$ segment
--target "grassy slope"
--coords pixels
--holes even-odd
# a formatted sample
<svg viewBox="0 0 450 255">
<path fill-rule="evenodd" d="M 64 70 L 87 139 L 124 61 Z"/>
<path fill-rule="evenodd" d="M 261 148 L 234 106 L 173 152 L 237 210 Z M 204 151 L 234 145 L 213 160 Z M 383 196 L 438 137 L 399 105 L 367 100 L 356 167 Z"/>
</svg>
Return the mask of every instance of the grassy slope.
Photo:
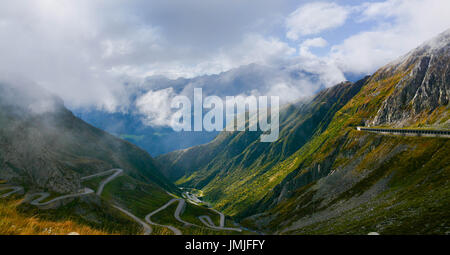
<svg viewBox="0 0 450 255">
<path fill-rule="evenodd" d="M 29 235 L 40 234 L 46 235 L 53 234 L 67 234 L 71 232 L 76 232 L 82 235 L 113 234 L 137 234 L 141 232 L 140 226 L 127 217 L 122 215 L 108 205 L 97 200 L 96 202 L 88 201 L 94 198 L 76 199 L 62 207 L 56 209 L 44 210 L 40 210 L 33 206 L 21 203 L 22 199 L 18 196 L 14 196 L 10 198 L 0 200 L 0 234 L 31 234 Z"/>
<path fill-rule="evenodd" d="M 146 192 L 157 195 L 146 201 L 146 206 L 150 208 L 156 208 L 161 204 L 157 197 L 167 197 L 164 190 L 176 193 L 180 191 L 160 173 L 155 161 L 148 153 L 128 142 L 117 138 L 80 120 L 64 107 L 61 101 L 50 96 L 31 95 L 32 88 L 27 86 L 23 87 L 0 84 L 0 149 L 0 182 L 23 186 L 26 194 L 44 191 L 52 194 L 44 202 L 65 194 L 73 193 L 84 187 L 89 187 L 96 190 L 100 181 L 107 177 L 100 177 L 84 182 L 80 182 L 80 177 L 85 176 L 115 168 L 122 168 L 127 176 L 125 185 L 131 186 L 137 183 L 148 183 L 145 187 Z M 141 232 L 139 225 L 113 208 L 105 201 L 92 196 L 92 199 L 77 199 L 67 205 L 62 206 L 56 210 L 39 210 L 31 206 L 20 206 L 21 213 L 38 217 L 51 221 L 55 219 L 62 220 L 75 218 L 77 222 L 114 233 L 136 234 Z M 52 103 L 54 110 L 42 113 L 34 113 L 29 106 L 40 102 Z"/>
<path fill-rule="evenodd" d="M 231 215 L 235 215 L 259 201 L 288 175 L 290 171 L 282 171 L 291 167 L 292 163 L 287 163 L 283 160 L 277 160 L 269 161 L 270 157 L 262 157 L 264 164 L 256 165 L 246 169 L 240 169 L 231 173 L 223 181 L 217 178 L 205 187 L 205 192 L 208 194 L 216 192 L 222 192 L 227 195 L 222 197 L 216 204 L 219 208 L 223 208 L 225 213 Z M 287 132 L 291 131 L 292 125 L 296 125 L 295 129 L 312 129 L 314 133 L 319 133 L 328 126 L 328 119 L 332 117 L 335 111 L 348 100 L 347 96 L 357 92 L 361 84 L 357 84 L 353 90 L 347 89 L 338 97 L 338 101 L 333 103 L 332 106 L 323 110 L 314 108 L 314 114 L 313 118 L 318 118 L 315 116 L 326 116 L 322 119 L 314 121 L 316 128 L 313 124 L 303 125 L 297 124 L 299 119 L 294 117 L 290 120 L 288 120 L 291 124 L 286 127 L 284 131 Z M 301 137 L 307 141 L 306 137 L 302 137 L 303 133 L 293 137 L 286 137 L 284 144 L 300 138 Z M 325 101 L 331 99 L 327 97 L 323 97 L 316 103 L 320 105 Z M 303 118 L 308 119 L 312 117 L 310 112 Z M 227 188 L 221 189 L 224 185 Z M 264 172 L 259 170 L 264 168 Z M 284 137 L 282 132 L 281 137 Z M 302 120 L 300 123 L 304 123 Z"/>
<path fill-rule="evenodd" d="M 377 230 L 384 233 L 442 233 L 448 226 L 448 183 L 450 167 L 449 148 L 450 143 L 449 139 L 390 136 L 384 136 L 355 131 L 354 127 L 374 115 L 384 99 L 392 93 L 396 84 L 409 70 L 391 75 L 386 75 L 382 70 L 376 73 L 353 99 L 336 114 L 326 131 L 314 138 L 280 166 L 277 170 L 292 173 L 285 182 L 269 194 L 257 206 L 242 214 L 247 215 L 265 210 L 276 204 L 273 208 L 261 216 L 247 219 L 247 224 L 264 225 L 272 230 L 285 231 L 289 233 L 364 233 L 365 229 Z M 342 180 L 312 182 L 335 170 L 350 169 L 352 176 L 357 176 L 358 180 L 342 191 L 336 187 L 348 185 Z M 368 198 L 362 203 L 355 203 L 356 198 L 368 193 L 380 183 L 385 183 L 381 193 L 374 193 L 375 198 Z M 286 199 L 278 204 L 273 200 L 279 198 L 283 185 L 295 190 L 281 198 Z M 306 226 L 300 222 L 323 210 L 323 216 L 315 218 Z M 433 113 L 417 119 L 417 123 L 432 123 Z M 325 195 L 315 194 L 323 189 L 332 194 Z M 292 223 L 296 223 L 294 230 L 284 229 Z M 316 168 L 320 163 L 322 167 L 319 174 Z M 338 217 L 331 212 L 341 210 Z M 427 227 L 420 227 L 422 222 L 427 222 Z M 333 194 L 333 188 L 340 193 Z M 434 224 L 444 224 L 437 228 Z M 387 227 L 379 226 L 384 223 Z"/>
<path fill-rule="evenodd" d="M 448 182 L 450 178 L 450 170 L 448 156 L 450 152 L 450 142 L 446 140 L 429 139 L 428 141 L 412 141 L 414 145 L 420 144 L 424 146 L 415 150 L 406 151 L 397 155 L 374 171 L 366 178 L 338 197 L 329 206 L 348 200 L 352 197 L 361 195 L 378 181 L 389 176 L 392 176 L 388 183 L 388 188 L 376 197 L 338 216 L 294 230 L 287 231 L 291 234 L 310 233 L 334 233 L 343 234 L 347 233 L 362 234 L 375 230 L 383 234 L 440 234 L 447 233 L 450 229 L 450 186 Z M 316 208 L 317 212 L 326 208 Z M 398 141 L 404 144 L 411 141 Z M 292 205 L 285 208 L 293 208 Z"/>
<path fill-rule="evenodd" d="M 128 217 L 110 206 L 110 204 L 119 204 L 143 220 L 147 214 L 157 209 L 173 198 L 162 189 L 154 184 L 141 182 L 124 174 L 106 185 L 101 199 L 93 196 L 77 199 L 56 209 L 40 210 L 33 206 L 19 203 L 22 196 L 15 195 L 13 199 L 0 199 L 0 214 L 2 218 L 0 222 L 0 234 L 66 234 L 72 232 L 76 232 L 80 234 L 141 234 L 141 227 Z M 176 226 L 185 234 L 237 234 L 231 231 L 217 231 L 206 228 L 197 217 L 201 215 L 207 215 L 211 217 L 215 224 L 219 224 L 219 215 L 204 207 L 193 205 L 188 203 L 185 210 L 181 216 L 184 220 L 198 225 L 201 227 L 193 226 L 187 227 L 178 222 L 173 216 L 177 203 L 153 216 L 152 220 L 158 223 Z M 83 182 L 83 184 L 95 190 L 104 176 Z M 171 231 L 163 227 L 153 226 L 153 234 L 172 235 Z"/>
<path fill-rule="evenodd" d="M 185 221 L 198 225 L 199 226 L 185 226 L 179 222 L 174 219 L 173 214 L 177 206 L 177 203 L 172 204 L 164 210 L 156 214 L 152 217 L 152 221 L 162 224 L 171 225 L 181 230 L 183 234 L 188 235 L 227 235 L 250 234 L 255 234 L 248 231 L 239 232 L 233 231 L 228 231 L 216 230 L 205 227 L 203 223 L 198 219 L 198 216 L 203 215 L 207 215 L 211 217 L 215 224 L 219 225 L 219 219 L 218 215 L 212 212 L 208 209 L 202 207 L 187 203 L 186 208 L 181 217 Z"/>
<path fill-rule="evenodd" d="M 229 214 L 233 215 L 258 201 L 282 180 L 289 172 L 283 172 L 277 170 L 283 160 L 300 148 L 315 133 L 324 130 L 337 110 L 343 106 L 362 86 L 363 82 L 355 84 L 345 83 L 323 91 L 308 103 L 288 106 L 282 109 L 280 118 L 281 126 L 280 135 L 281 139 L 275 143 L 259 143 L 259 132 L 242 133 L 242 132 L 231 133 L 223 132 L 216 140 L 209 144 L 195 147 L 191 149 L 173 153 L 157 159 L 172 162 L 174 168 L 188 165 L 187 174 L 176 182 L 181 186 L 202 188 L 207 195 L 204 199 Z M 200 169 L 191 173 L 192 169 Z"/>
<path fill-rule="evenodd" d="M 120 176 L 108 184 L 104 189 L 103 198 L 109 201 L 117 203 L 129 209 L 132 213 L 141 218 L 143 218 L 149 213 L 159 208 L 169 201 L 172 197 L 159 187 L 135 180 L 127 176 Z"/>
<path fill-rule="evenodd" d="M 94 235 L 109 234 L 106 231 L 98 230 L 92 228 L 75 222 L 71 220 L 57 221 L 46 220 L 35 217 L 29 217 L 20 213 L 17 209 L 17 203 L 20 201 L 14 200 L 0 200 L 0 234 L 5 235 L 34 235 L 67 234 L 71 232 L 76 232 L 83 235 Z"/>
<path fill-rule="evenodd" d="M 120 176 L 105 187 L 102 197 L 107 201 L 119 204 L 131 212 L 138 217 L 144 220 L 146 215 L 154 211 L 170 201 L 173 197 L 169 195 L 163 190 L 150 184 L 145 183 L 134 180 L 127 176 Z M 185 234 L 229 234 L 232 232 L 226 231 L 217 231 L 202 227 L 190 226 L 192 227 L 185 227 L 174 218 L 173 214 L 178 203 L 174 203 L 164 210 L 155 215 L 152 219 L 154 222 L 167 225 L 172 225 L 178 228 Z M 206 208 L 187 203 L 186 208 L 181 217 L 188 222 L 196 224 L 200 226 L 204 226 L 197 217 L 201 215 L 208 215 L 218 226 L 219 222 L 219 215 Z M 162 227 L 152 226 L 154 230 L 153 234 L 174 234 L 169 230 Z"/>
</svg>

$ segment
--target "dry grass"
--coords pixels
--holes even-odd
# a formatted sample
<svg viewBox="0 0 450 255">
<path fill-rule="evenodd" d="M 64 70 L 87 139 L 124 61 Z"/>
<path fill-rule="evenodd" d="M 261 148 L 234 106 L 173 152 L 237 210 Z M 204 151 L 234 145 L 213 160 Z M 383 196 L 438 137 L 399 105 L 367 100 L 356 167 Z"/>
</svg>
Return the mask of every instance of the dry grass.
<svg viewBox="0 0 450 255">
<path fill-rule="evenodd" d="M 18 200 L 0 200 L 0 235 L 65 235 L 74 232 L 78 233 L 81 235 L 104 235 L 108 233 L 90 228 L 90 227 L 79 224 L 69 220 L 59 221 L 54 221 L 44 220 L 34 217 L 27 217 L 18 212 L 16 207 L 22 201 Z"/>
</svg>

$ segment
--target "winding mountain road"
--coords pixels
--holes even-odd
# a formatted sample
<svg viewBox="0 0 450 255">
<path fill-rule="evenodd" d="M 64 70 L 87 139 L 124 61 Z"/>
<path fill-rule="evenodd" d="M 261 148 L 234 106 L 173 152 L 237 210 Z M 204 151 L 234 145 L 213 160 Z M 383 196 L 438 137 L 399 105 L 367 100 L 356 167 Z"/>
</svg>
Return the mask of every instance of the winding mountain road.
<svg viewBox="0 0 450 255">
<path fill-rule="evenodd" d="M 76 193 L 60 196 L 45 202 L 41 202 L 50 196 L 50 193 L 44 192 L 35 193 L 28 195 L 27 201 L 32 205 L 40 207 L 45 207 L 69 198 L 74 198 L 89 195 L 95 193 L 98 197 L 102 194 L 105 186 L 124 172 L 122 169 L 112 169 L 80 178 L 83 180 L 88 180 L 98 177 L 110 175 L 105 179 L 100 182 L 96 192 L 89 188 L 85 188 Z M 112 205 L 112 206 L 126 215 L 142 226 L 144 231 L 144 235 L 148 235 L 152 233 L 153 229 L 150 225 L 153 225 L 168 228 L 176 235 L 182 235 L 182 231 L 173 226 L 160 224 L 156 223 L 151 220 L 152 216 L 165 209 L 173 203 L 178 202 L 174 215 L 175 219 L 186 226 L 199 226 L 181 219 L 181 215 L 184 211 L 186 206 L 186 200 L 181 198 L 176 198 L 173 194 L 168 194 L 175 197 L 161 207 L 145 216 L 145 221 L 134 215 L 132 213 L 117 205 Z M 220 212 L 211 208 L 209 209 L 220 215 L 220 222 L 219 227 L 215 225 L 210 217 L 206 215 L 198 216 L 199 220 L 206 226 L 212 229 L 219 230 L 237 231 L 241 232 L 243 229 L 233 228 L 228 228 L 224 227 L 225 221 L 225 216 Z M 1 199 L 24 190 L 24 188 L 20 186 L 0 186 L 0 190 L 12 190 L 0 196 Z M 203 202 L 195 196 L 188 193 L 184 193 L 187 200 L 191 203 L 196 204 Z"/>
<path fill-rule="evenodd" d="M 156 210 L 152 212 L 145 217 L 146 222 L 147 222 L 152 225 L 158 226 L 165 227 L 171 230 L 176 235 L 182 235 L 182 232 L 178 229 L 172 226 L 168 225 L 164 225 L 156 223 L 151 221 L 151 217 L 157 213 L 165 209 L 170 205 L 175 202 L 180 200 L 181 199 L 174 198 L 164 205 Z M 180 201 L 179 204 L 177 207 L 177 209 L 174 214 L 175 217 L 177 217 L 177 212 L 178 210 L 178 218 L 181 210 L 180 207 Z"/>
<path fill-rule="evenodd" d="M 0 187 L 0 191 L 3 190 L 13 190 L 4 194 L 0 195 L 0 198 L 5 198 L 13 194 L 24 190 L 23 187 L 19 186 L 8 186 L 4 187 Z"/>
<path fill-rule="evenodd" d="M 38 198 L 34 199 L 29 202 L 31 205 L 38 206 L 46 206 L 65 199 L 79 197 L 87 195 L 94 193 L 93 189 L 85 188 L 78 193 L 71 194 L 60 196 L 46 202 L 42 202 L 40 201 L 44 200 L 50 196 L 50 193 L 44 192 L 31 194 L 28 198 L 39 196 Z"/>
<path fill-rule="evenodd" d="M 79 193 L 71 194 L 60 196 L 46 202 L 41 202 L 50 196 L 50 194 L 46 192 L 34 193 L 28 196 L 29 200 L 30 199 L 37 196 L 39 197 L 28 202 L 32 205 L 40 207 L 50 205 L 56 202 L 61 201 L 65 199 L 79 197 L 95 193 L 92 189 L 84 188 Z M 109 170 L 81 178 L 81 180 L 86 180 L 91 179 L 96 177 L 105 176 L 111 174 L 108 178 L 102 180 L 97 189 L 96 195 L 101 196 L 105 186 L 107 184 L 119 176 L 123 173 L 123 169 L 113 169 Z M 144 235 L 148 235 L 152 233 L 152 228 L 146 223 L 131 213 L 124 209 L 116 205 L 112 205 L 112 206 L 128 216 L 138 223 L 143 227 L 144 231 Z M 11 189 L 13 190 L 0 196 L 0 198 L 4 198 L 21 191 L 25 189 L 20 186 L 8 186 L 6 187 L 0 187 L 0 190 L 6 190 Z"/>
<path fill-rule="evenodd" d="M 198 217 L 200 221 L 208 227 L 216 230 L 220 230 L 233 231 L 242 232 L 242 229 L 236 228 L 230 228 L 222 226 L 217 226 L 215 225 L 210 217 L 206 215 L 203 215 Z"/>
<path fill-rule="evenodd" d="M 196 224 L 190 223 L 185 221 L 181 219 L 180 214 L 185 211 L 184 210 L 186 206 L 186 203 L 184 199 L 175 199 L 178 201 L 178 205 L 175 211 L 174 216 L 177 220 L 187 226 L 193 225 L 197 225 Z"/>
<path fill-rule="evenodd" d="M 114 205 L 112 206 L 117 209 L 123 213 L 127 215 L 138 223 L 143 227 L 144 231 L 144 235 L 150 235 L 152 232 L 152 227 L 145 222 L 141 220 L 141 219 L 124 209 L 118 206 Z"/>
<path fill-rule="evenodd" d="M 88 188 L 84 188 L 77 193 L 60 196 L 46 202 L 41 202 L 50 196 L 50 194 L 46 192 L 35 193 L 28 196 L 31 197 L 40 196 L 36 199 L 32 200 L 29 202 L 31 205 L 43 207 L 41 206 L 47 206 L 54 203 L 65 199 L 79 197 L 87 195 L 94 193 L 93 189 Z M 124 172 L 122 169 L 113 169 L 102 172 L 81 178 L 81 180 L 86 180 L 110 174 L 112 174 L 107 178 L 100 183 L 97 190 L 96 194 L 100 197 L 106 184 L 110 182 Z"/>
<path fill-rule="evenodd" d="M 225 221 L 225 215 L 222 213 L 216 210 L 211 208 L 211 210 L 215 212 L 220 215 L 220 225 L 219 225 L 220 227 L 224 227 Z"/>
<path fill-rule="evenodd" d="M 224 227 L 225 223 L 225 215 L 222 213 L 212 208 L 208 208 L 212 211 L 218 214 L 219 214 L 220 218 L 219 226 L 216 226 L 212 220 L 210 216 L 206 215 L 199 216 L 198 219 L 206 226 L 213 229 L 218 230 L 235 231 L 242 232 L 242 229 L 236 228 L 232 228 Z M 192 194 L 192 195 L 188 192 L 184 192 L 183 194 L 189 202 L 194 204 L 197 205 L 201 203 L 203 203 L 196 195 Z"/>
<path fill-rule="evenodd" d="M 97 190 L 96 194 L 100 197 L 106 184 L 110 182 L 117 177 L 123 173 L 123 170 L 121 169 L 112 169 L 110 170 L 92 175 L 80 178 L 82 179 L 80 180 L 86 180 L 91 179 L 97 177 L 104 176 L 113 173 L 113 174 L 106 179 L 101 182 Z"/>
<path fill-rule="evenodd" d="M 106 184 L 107 184 L 119 176 L 123 173 L 123 169 L 112 169 L 107 171 L 88 176 L 81 178 L 82 180 L 86 180 L 106 175 L 111 174 L 109 177 L 101 181 L 97 190 L 96 195 L 101 196 L 102 193 Z M 136 216 L 130 212 L 116 205 L 111 205 L 115 208 L 128 216 L 143 227 L 144 231 L 144 235 L 149 235 L 153 232 L 151 226 L 146 223 Z"/>
</svg>

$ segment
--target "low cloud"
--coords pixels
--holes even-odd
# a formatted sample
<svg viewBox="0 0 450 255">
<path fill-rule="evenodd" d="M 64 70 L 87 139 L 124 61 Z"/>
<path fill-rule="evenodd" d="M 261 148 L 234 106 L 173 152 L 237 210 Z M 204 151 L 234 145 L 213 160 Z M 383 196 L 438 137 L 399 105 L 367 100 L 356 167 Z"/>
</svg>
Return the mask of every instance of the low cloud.
<svg viewBox="0 0 450 255">
<path fill-rule="evenodd" d="M 170 125 L 175 110 L 169 108 L 171 100 L 178 95 L 186 96 L 192 100 L 194 88 L 202 88 L 204 97 L 211 96 L 218 96 L 224 100 L 228 96 L 240 96 L 244 97 L 253 96 L 279 96 L 281 104 L 290 103 L 311 96 L 322 88 L 330 87 L 346 79 L 343 74 L 332 62 L 313 56 L 299 56 L 288 60 L 278 61 L 276 65 L 266 65 L 254 64 L 246 65 L 215 75 L 198 76 L 191 79 L 170 79 L 163 77 L 150 77 L 134 88 L 137 94 L 136 107 L 138 112 L 142 117 L 145 124 L 153 126 Z M 150 91 L 142 95 L 137 91 Z"/>
<path fill-rule="evenodd" d="M 137 99 L 135 103 L 138 112 L 143 118 L 143 123 L 148 125 L 157 126 L 170 126 L 172 119 L 171 117 L 173 113 L 171 109 L 171 101 L 175 95 L 173 89 L 169 87 L 169 88 L 153 91 L 151 90 L 146 93 Z"/>
<path fill-rule="evenodd" d="M 207 74 L 215 74 L 254 62 L 266 62 L 293 52 L 286 43 L 272 37 L 263 31 L 273 22 L 273 17 L 267 14 L 269 9 L 275 14 L 281 12 L 285 5 L 266 0 L 251 3 L 246 1 L 206 1 L 197 0 L 189 1 L 175 0 L 170 2 L 141 0 L 133 1 L 120 1 L 62 0 L 58 1 L 44 0 L 29 1 L 23 0 L 6 0 L 0 5 L 0 72 L 9 73 L 28 78 L 62 97 L 70 108 L 91 107 L 111 112 L 121 111 L 129 106 L 129 93 L 123 85 L 124 77 L 128 76 L 132 79 L 156 75 L 163 75 L 170 78 L 191 77 Z M 245 15 L 240 15 L 241 10 L 246 10 Z"/>
</svg>

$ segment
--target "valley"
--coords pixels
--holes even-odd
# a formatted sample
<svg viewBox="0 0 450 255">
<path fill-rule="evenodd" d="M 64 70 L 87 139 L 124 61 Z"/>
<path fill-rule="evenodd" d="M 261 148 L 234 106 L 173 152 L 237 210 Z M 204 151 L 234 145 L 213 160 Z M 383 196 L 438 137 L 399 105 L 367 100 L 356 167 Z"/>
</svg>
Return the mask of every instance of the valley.
<svg viewBox="0 0 450 255">
<path fill-rule="evenodd" d="M 264 234 L 290 235 L 309 234 L 346 234 L 359 235 L 374 232 L 384 235 L 399 234 L 448 234 L 450 230 L 450 107 L 450 29 L 356 82 L 345 81 L 322 89 L 314 95 L 280 106 L 279 117 L 279 139 L 271 143 L 261 142 L 262 130 L 252 131 L 248 120 L 244 131 L 225 131 L 196 140 L 196 135 L 189 135 L 187 144 L 164 147 L 158 142 L 166 136 L 178 140 L 182 134 L 172 136 L 172 130 L 156 140 L 141 137 L 140 130 L 113 135 L 84 121 L 68 110 L 60 98 L 34 84 L 22 83 L 0 83 L 0 224 L 0 234 L 69 234 L 168 235 L 231 235 Z M 221 81 L 220 76 L 206 76 L 195 80 Z M 189 81 L 176 79 L 180 90 Z M 159 137 L 161 130 L 143 128 Z M 148 145 L 156 154 L 171 151 L 152 158 Z M 132 119 L 126 129 L 136 124 L 137 119 Z M 138 147 L 144 140 L 147 150 Z M 112 120 L 98 119 L 107 123 Z M 246 66 L 258 70 L 257 66 Z"/>
<path fill-rule="evenodd" d="M 450 164 L 448 131 L 450 127 L 449 94 L 450 31 L 448 30 L 395 61 L 381 68 L 372 75 L 354 83 L 348 82 L 323 90 L 310 100 L 288 105 L 280 109 L 280 140 L 271 144 L 258 143 L 258 135 L 251 132 L 223 132 L 210 143 L 162 155 L 156 159 L 172 163 L 162 170 L 165 176 L 180 186 L 188 186 L 205 192 L 205 199 L 214 207 L 238 219 L 241 224 L 252 228 L 277 234 L 364 234 L 370 232 L 385 234 L 424 234 L 449 233 L 448 199 Z"/>
<path fill-rule="evenodd" d="M 205 207 L 186 202 L 181 196 L 182 192 L 159 172 L 157 162 L 147 153 L 128 142 L 121 140 L 82 121 L 67 110 L 59 99 L 43 91 L 37 93 L 30 93 L 24 88 L 0 83 L 0 144 L 0 160 L 1 164 L 0 177 L 0 203 L 11 212 L 15 211 L 17 218 L 36 217 L 47 225 L 56 225 L 69 220 L 81 226 L 92 229 L 92 233 L 115 234 L 231 234 L 237 232 L 236 229 L 225 229 L 225 224 L 229 224 L 229 220 L 219 220 L 220 214 Z M 43 103 L 52 105 L 52 109 L 42 113 L 35 113 L 29 110 L 29 104 Z M 0 233 L 8 233 L 13 225 L 14 218 L 3 217 L 0 223 Z M 216 225 L 204 224 L 198 217 L 211 219 Z M 178 202 L 178 206 L 174 208 L 173 201 Z M 66 233 L 75 232 L 67 228 Z"/>
</svg>

